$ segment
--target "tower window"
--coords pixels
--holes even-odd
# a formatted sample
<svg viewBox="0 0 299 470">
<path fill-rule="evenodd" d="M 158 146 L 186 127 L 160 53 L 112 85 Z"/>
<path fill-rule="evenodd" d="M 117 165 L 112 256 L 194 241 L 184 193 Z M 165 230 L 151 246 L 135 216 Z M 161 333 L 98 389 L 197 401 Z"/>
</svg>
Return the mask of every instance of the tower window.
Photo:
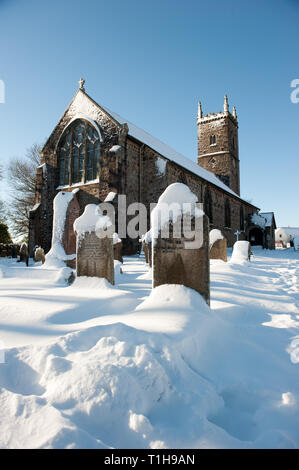
<svg viewBox="0 0 299 470">
<path fill-rule="evenodd" d="M 86 121 L 77 119 L 65 130 L 60 141 L 57 152 L 59 173 L 59 184 L 63 186 L 75 183 L 91 181 L 98 177 L 100 153 L 100 137 L 96 129 Z"/>
<path fill-rule="evenodd" d="M 210 146 L 215 145 L 216 145 L 216 136 L 214 135 L 210 135 Z"/>
</svg>

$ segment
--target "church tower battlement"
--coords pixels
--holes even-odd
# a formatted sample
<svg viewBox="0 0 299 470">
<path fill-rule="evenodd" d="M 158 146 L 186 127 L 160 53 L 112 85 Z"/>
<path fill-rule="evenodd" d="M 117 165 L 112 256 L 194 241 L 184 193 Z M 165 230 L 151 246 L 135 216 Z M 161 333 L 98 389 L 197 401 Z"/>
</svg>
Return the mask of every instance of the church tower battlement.
<svg viewBox="0 0 299 470">
<path fill-rule="evenodd" d="M 198 130 L 198 164 L 207 170 L 213 173 L 237 194 L 240 195 L 239 149 L 238 140 L 238 121 L 235 107 L 233 107 L 233 113 L 230 113 L 229 108 L 228 99 L 225 94 L 224 100 L 223 111 L 203 115 L 201 103 L 198 103 L 197 128 Z"/>
</svg>

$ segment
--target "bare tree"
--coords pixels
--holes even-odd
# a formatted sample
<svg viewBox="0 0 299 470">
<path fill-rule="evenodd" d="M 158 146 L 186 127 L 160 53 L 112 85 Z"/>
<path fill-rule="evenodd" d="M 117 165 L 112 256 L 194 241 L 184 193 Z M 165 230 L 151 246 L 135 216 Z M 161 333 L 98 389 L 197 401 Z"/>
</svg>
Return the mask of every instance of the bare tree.
<svg viewBox="0 0 299 470">
<path fill-rule="evenodd" d="M 11 188 L 10 219 L 12 230 L 15 236 L 27 236 L 29 227 L 29 212 L 32 208 L 34 204 L 35 194 L 35 180 L 36 168 L 40 163 L 40 152 L 42 145 L 35 143 L 27 150 L 24 158 L 13 158 L 10 162 L 8 168 L 8 181 Z"/>
</svg>

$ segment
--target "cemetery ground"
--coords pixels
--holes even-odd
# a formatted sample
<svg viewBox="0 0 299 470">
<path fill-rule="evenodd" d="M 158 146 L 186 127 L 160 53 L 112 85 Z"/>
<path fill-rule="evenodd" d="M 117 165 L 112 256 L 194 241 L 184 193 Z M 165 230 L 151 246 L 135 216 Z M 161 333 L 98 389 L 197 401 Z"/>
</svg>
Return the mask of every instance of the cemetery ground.
<svg viewBox="0 0 299 470">
<path fill-rule="evenodd" d="M 197 292 L 179 285 L 162 285 L 151 291 L 151 277 L 143 256 L 124 257 L 123 274 L 116 265 L 115 287 L 103 279 L 81 277 L 68 286 L 65 280 L 69 269 L 52 269 L 30 260 L 29 267 L 12 259 L 0 259 L 0 341 L 4 362 L 0 363 L 0 448 L 299 448 L 299 253 L 291 249 L 271 251 L 253 248 L 252 261 L 241 264 L 229 262 L 232 251 L 228 250 L 228 263 L 211 259 L 211 304 L 210 309 Z"/>
</svg>

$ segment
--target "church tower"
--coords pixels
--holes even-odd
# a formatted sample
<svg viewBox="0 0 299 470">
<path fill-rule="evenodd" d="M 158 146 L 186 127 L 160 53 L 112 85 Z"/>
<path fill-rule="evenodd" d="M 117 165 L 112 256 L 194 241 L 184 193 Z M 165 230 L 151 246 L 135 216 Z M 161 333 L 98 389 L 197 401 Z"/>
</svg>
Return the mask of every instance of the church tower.
<svg viewBox="0 0 299 470">
<path fill-rule="evenodd" d="M 215 114 L 211 113 L 203 116 L 201 102 L 198 103 L 198 114 L 197 118 L 198 138 L 198 164 L 207 170 L 212 172 L 236 193 L 240 195 L 239 155 L 238 142 L 238 124 L 236 110 L 234 106 L 232 115 L 229 110 L 229 106 L 226 94 L 224 98 L 223 112 L 220 111 Z"/>
</svg>

